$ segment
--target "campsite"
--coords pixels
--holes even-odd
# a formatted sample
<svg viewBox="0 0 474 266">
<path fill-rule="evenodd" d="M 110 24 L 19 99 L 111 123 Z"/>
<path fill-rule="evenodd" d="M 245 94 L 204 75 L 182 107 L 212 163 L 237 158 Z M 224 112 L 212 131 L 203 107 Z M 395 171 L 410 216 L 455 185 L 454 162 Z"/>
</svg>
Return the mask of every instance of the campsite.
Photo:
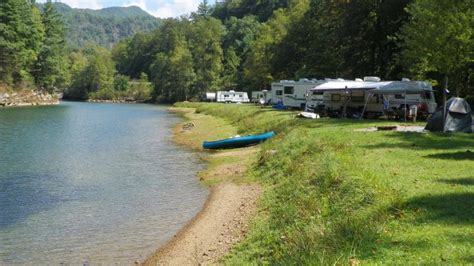
<svg viewBox="0 0 474 266">
<path fill-rule="evenodd" d="M 232 128 L 223 127 L 216 138 L 238 134 L 243 135 L 273 130 L 277 135 L 259 146 L 261 150 L 252 157 L 246 173 L 231 174 L 230 180 L 238 178 L 239 182 L 258 182 L 263 184 L 264 191 L 258 213 L 249 235 L 231 253 L 225 260 L 233 265 L 256 259 L 268 262 L 276 261 L 303 264 L 310 264 L 316 260 L 321 262 L 336 261 L 340 258 L 351 258 L 351 263 L 372 264 L 382 263 L 435 264 L 446 262 L 452 264 L 472 263 L 472 232 L 474 197 L 472 173 L 474 169 L 474 139 L 471 134 L 461 133 L 450 134 L 385 131 L 366 132 L 359 129 L 381 126 L 390 126 L 401 122 L 378 120 L 341 119 L 326 118 L 316 120 L 296 118 L 297 111 L 284 111 L 250 105 L 236 105 L 209 103 L 179 103 L 177 107 L 194 109 L 197 114 L 220 119 Z M 224 160 L 210 161 L 211 171 L 225 165 L 230 167 L 242 159 L 237 158 Z M 426 126 L 424 121 L 405 125 Z M 262 254 L 260 250 L 273 250 Z M 295 254 L 289 258 L 282 254 Z M 205 182 L 217 182 L 211 178 Z"/>
</svg>

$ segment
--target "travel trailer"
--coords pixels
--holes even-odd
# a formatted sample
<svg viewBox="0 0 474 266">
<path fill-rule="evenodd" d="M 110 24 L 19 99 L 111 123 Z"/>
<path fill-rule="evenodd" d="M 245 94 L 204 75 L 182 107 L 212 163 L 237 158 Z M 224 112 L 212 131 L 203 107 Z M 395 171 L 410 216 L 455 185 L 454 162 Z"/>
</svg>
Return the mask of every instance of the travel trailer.
<svg viewBox="0 0 474 266">
<path fill-rule="evenodd" d="M 203 95 L 202 100 L 205 101 L 211 102 L 216 101 L 216 93 L 214 92 L 207 92 Z"/>
<path fill-rule="evenodd" d="M 324 80 L 308 79 L 301 79 L 297 81 L 289 80 L 282 80 L 271 84 L 271 104 L 281 104 L 287 108 L 305 108 L 306 102 L 307 101 L 306 97 L 310 90 L 316 86 L 322 84 L 327 81 Z"/>
<path fill-rule="evenodd" d="M 254 103 L 259 103 L 260 99 L 265 99 L 266 90 L 262 91 L 252 91 L 251 94 L 251 102 Z"/>
<path fill-rule="evenodd" d="M 398 116 L 406 115 L 411 106 L 416 106 L 418 115 L 423 117 L 435 112 L 437 105 L 435 101 L 432 87 L 429 83 L 420 81 L 411 81 L 404 79 L 401 81 L 332 81 L 317 86 L 310 90 L 310 95 L 322 95 L 323 100 L 312 101 L 308 100 L 308 106 L 319 106 L 323 108 L 325 112 L 332 113 L 351 113 L 361 116 L 365 114 L 370 117 L 382 114 L 392 114 Z"/>
<path fill-rule="evenodd" d="M 250 102 L 248 95 L 246 92 L 239 92 L 231 90 L 229 91 L 218 91 L 217 93 L 217 97 L 216 101 L 218 102 L 229 103 L 246 103 Z"/>
</svg>

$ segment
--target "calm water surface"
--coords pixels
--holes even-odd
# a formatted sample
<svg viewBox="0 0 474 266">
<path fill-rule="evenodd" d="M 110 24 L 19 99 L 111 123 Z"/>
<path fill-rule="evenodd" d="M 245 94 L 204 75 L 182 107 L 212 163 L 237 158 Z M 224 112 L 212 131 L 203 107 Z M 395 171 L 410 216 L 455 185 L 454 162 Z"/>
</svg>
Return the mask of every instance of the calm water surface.
<svg viewBox="0 0 474 266">
<path fill-rule="evenodd" d="M 58 106 L 23 108 L 0 108 L 0 264 L 26 263 L 31 264 L 57 264 L 61 263 L 82 264 L 130 264 L 137 260 L 142 260 L 170 238 L 201 209 L 208 194 L 207 190 L 198 183 L 195 174 L 201 167 L 195 154 L 170 143 L 172 125 L 180 119 L 166 111 L 165 107 L 145 105 L 76 103 L 66 102 Z"/>
</svg>

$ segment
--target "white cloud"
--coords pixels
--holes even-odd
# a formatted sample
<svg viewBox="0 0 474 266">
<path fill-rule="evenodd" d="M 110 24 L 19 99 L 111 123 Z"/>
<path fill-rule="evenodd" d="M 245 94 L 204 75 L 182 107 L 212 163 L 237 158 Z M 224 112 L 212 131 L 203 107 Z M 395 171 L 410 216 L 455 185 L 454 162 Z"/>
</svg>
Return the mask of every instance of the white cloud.
<svg viewBox="0 0 474 266">
<path fill-rule="evenodd" d="M 164 18 L 173 17 L 177 17 L 184 14 L 187 14 L 191 12 L 196 11 L 199 3 L 203 0 L 155 0 L 147 6 L 144 10 L 156 17 Z M 144 2 L 144 0 L 140 0 L 137 2 Z"/>
<path fill-rule="evenodd" d="M 62 0 L 58 1 L 61 2 L 70 6 L 71 7 L 75 8 L 79 8 L 86 9 L 84 8 L 91 9 L 100 9 L 104 7 L 99 3 L 99 1 L 97 0 Z M 39 2 L 47 2 L 45 1 L 36 1 Z"/>
<path fill-rule="evenodd" d="M 133 6 L 137 6 L 141 8 L 143 10 L 147 11 L 147 7 L 145 1 L 143 0 L 140 0 L 136 1 L 127 2 L 122 6 L 126 7 Z"/>
</svg>

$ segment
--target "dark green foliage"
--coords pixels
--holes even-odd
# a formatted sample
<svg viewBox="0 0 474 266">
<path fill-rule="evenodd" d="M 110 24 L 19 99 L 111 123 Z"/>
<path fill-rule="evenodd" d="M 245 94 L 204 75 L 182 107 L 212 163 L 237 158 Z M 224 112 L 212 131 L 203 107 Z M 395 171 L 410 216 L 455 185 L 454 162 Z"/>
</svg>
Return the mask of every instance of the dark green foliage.
<svg viewBox="0 0 474 266">
<path fill-rule="evenodd" d="M 113 83 L 115 71 L 114 63 L 108 50 L 95 46 L 90 46 L 80 51 L 72 54 L 71 71 L 73 74 L 71 85 L 65 92 L 65 98 L 82 99 L 87 99 L 90 93 L 93 93 L 98 91 L 107 92 L 113 89 Z"/>
<path fill-rule="evenodd" d="M 411 72 L 422 78 L 429 76 L 433 76 L 433 72 L 438 74 L 437 81 L 442 84 L 444 77 L 448 77 L 450 81 L 450 88 L 459 96 L 469 95 L 474 96 L 472 80 L 474 56 L 474 1 L 470 0 L 454 1 L 455 2 L 444 0 L 440 1 L 428 0 L 418 0 L 409 5 L 407 9 L 412 16 L 409 22 L 403 28 L 400 34 L 403 50 L 401 54 L 401 58 Z"/>
<path fill-rule="evenodd" d="M 47 2 L 44 7 L 42 17 L 42 21 L 44 28 L 44 40 L 41 46 L 35 65 L 33 73 L 35 79 L 35 83 L 41 88 L 51 92 L 59 87 L 63 87 L 67 81 L 64 79 L 67 67 L 65 57 L 65 32 L 63 26 L 61 17 L 57 12 L 51 2 Z"/>
<path fill-rule="evenodd" d="M 22 0 L 5 0 L 0 3 L 0 82 L 9 85 L 22 85 L 18 83 L 31 80 L 31 67 L 34 62 L 39 51 L 39 47 L 44 37 L 43 27 L 39 18 L 39 12 L 31 2 Z"/>
<path fill-rule="evenodd" d="M 214 16 L 224 21 L 225 20 L 231 17 L 243 18 L 244 16 L 252 15 L 258 18 L 258 20 L 262 22 L 267 20 L 273 13 L 273 11 L 278 9 L 287 7 L 291 1 L 287 0 L 259 0 L 261 1 L 243 0 L 239 1 L 233 0 L 227 0 L 223 1 L 217 1 L 214 12 Z"/>
<path fill-rule="evenodd" d="M 68 76 L 66 72 L 66 63 L 64 59 L 65 43 L 62 20 L 51 3 L 46 3 L 43 14 L 37 9 L 33 2 L 20 0 L 9 0 L 0 2 L 0 83 L 15 89 L 29 87 L 43 89 L 51 92 L 54 88 L 63 87 L 68 80 Z"/>
<path fill-rule="evenodd" d="M 98 46 L 89 45 L 82 49 L 71 53 L 69 57 L 69 70 L 72 78 L 68 89 L 64 93 L 64 98 L 86 100 L 84 99 L 105 100 L 130 101 L 144 102 L 151 100 L 152 85 L 148 80 L 148 76 L 144 73 L 139 74 L 139 79 L 130 79 L 128 76 L 116 74 L 115 65 L 110 52 L 106 49 Z"/>
<path fill-rule="evenodd" d="M 193 58 L 183 31 L 184 24 L 179 21 L 170 19 L 165 22 L 159 34 L 159 42 L 157 45 L 157 53 L 154 57 L 153 63 L 150 67 L 155 88 L 154 93 L 154 98 L 158 101 L 164 102 L 169 101 L 187 100 L 190 95 L 191 86 L 195 80 L 195 73 L 193 67 Z"/>
</svg>

